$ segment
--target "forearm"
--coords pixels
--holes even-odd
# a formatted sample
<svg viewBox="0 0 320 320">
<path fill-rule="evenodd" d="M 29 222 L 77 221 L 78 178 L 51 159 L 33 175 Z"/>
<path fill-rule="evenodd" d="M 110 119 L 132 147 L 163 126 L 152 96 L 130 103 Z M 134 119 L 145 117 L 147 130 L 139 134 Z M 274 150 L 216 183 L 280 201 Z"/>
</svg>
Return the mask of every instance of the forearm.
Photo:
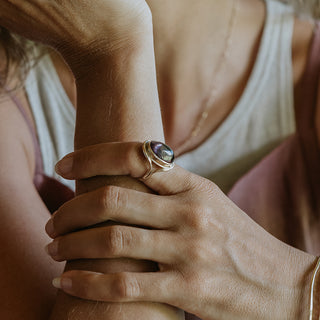
<svg viewBox="0 0 320 320">
<path fill-rule="evenodd" d="M 149 138 L 160 140 L 164 140 L 157 90 L 153 48 L 152 31 L 144 43 L 135 44 L 123 51 L 118 51 L 116 56 L 108 55 L 104 61 L 102 56 L 100 62 L 93 66 L 87 76 L 83 78 L 83 69 L 78 72 L 77 87 L 78 95 L 75 149 L 102 142 L 117 141 L 128 141 L 135 140 L 142 141 Z M 103 319 L 179 319 L 183 318 L 183 313 L 166 305 L 142 303 L 126 304 L 94 303 L 75 299 L 60 292 L 51 319 L 78 319 L 88 319 L 89 315 L 98 320 Z M 153 271 L 156 267 L 153 263 L 144 261 L 136 261 L 125 259 L 118 260 L 76 261 L 67 263 L 67 269 L 82 269 L 103 272 L 140 271 Z M 120 185 L 149 192 L 141 183 L 128 177 L 116 178 L 106 177 L 77 182 L 77 193 L 83 193 L 107 184 Z"/>
</svg>

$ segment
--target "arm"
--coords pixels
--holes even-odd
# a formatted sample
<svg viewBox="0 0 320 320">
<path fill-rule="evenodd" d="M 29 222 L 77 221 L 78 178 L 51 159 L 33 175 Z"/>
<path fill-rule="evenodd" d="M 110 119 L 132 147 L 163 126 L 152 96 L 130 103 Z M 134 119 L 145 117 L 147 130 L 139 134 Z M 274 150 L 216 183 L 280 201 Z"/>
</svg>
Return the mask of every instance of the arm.
<svg viewBox="0 0 320 320">
<path fill-rule="evenodd" d="M 112 57 L 108 56 L 90 71 L 88 77 L 78 79 L 77 83 L 78 99 L 77 109 L 76 148 L 82 147 L 101 142 L 135 140 L 144 140 L 151 137 L 164 140 L 163 136 L 160 111 L 157 92 L 153 49 L 152 28 L 142 42 L 138 39 L 134 46 L 122 51 L 118 51 L 116 55 Z M 96 319 L 123 319 L 139 317 L 139 319 L 170 319 L 181 318 L 182 314 L 173 308 L 158 304 L 99 304 L 76 300 L 64 294 L 60 294 L 51 319 L 65 319 L 72 308 L 75 319 L 85 319 L 89 315 L 93 314 Z M 97 271 L 105 273 L 118 271 L 143 271 L 154 270 L 155 266 L 150 263 L 118 259 L 111 261 L 80 261 L 69 263 L 66 268 Z M 129 177 L 115 179 L 107 178 L 78 182 L 78 193 L 91 190 L 106 184 L 120 185 L 139 190 L 147 191 L 147 189 L 138 182 Z"/>
<path fill-rule="evenodd" d="M 76 136 L 76 148 L 102 141 L 132 139 L 144 139 L 151 135 L 156 139 L 161 139 L 163 135 L 156 86 L 155 68 L 154 64 L 151 14 L 145 1 L 141 0 L 132 1 L 124 0 L 98 0 L 93 3 L 84 0 L 68 1 L 45 1 L 31 0 L 27 1 L 18 1 L 13 4 L 7 1 L 0 1 L 0 23 L 7 28 L 33 40 L 40 41 L 57 49 L 62 55 L 72 70 L 77 80 L 78 97 L 78 110 Z M 166 319 L 176 316 L 176 310 L 162 305 L 107 305 L 88 307 L 88 303 L 77 300 L 70 300 L 61 294 L 51 319 L 63 319 L 72 316 L 79 320 L 93 314 L 95 318 L 108 319 L 134 317 L 139 313 L 139 318 Z M 130 264 L 117 262 L 113 264 L 115 270 L 120 270 L 121 265 L 132 270 L 151 270 L 155 267 L 145 263 Z M 83 183 L 79 183 L 77 193 L 98 187 L 97 181 Z M 112 262 L 105 269 L 105 263 L 89 262 L 92 268 L 102 267 L 106 272 L 112 270 Z M 129 182 L 128 187 L 137 187 L 135 182 Z M 83 263 L 87 268 L 89 263 Z"/>
<path fill-rule="evenodd" d="M 1 217 L 0 230 L 0 256 L 0 286 L 1 290 L 0 297 L 1 304 L 0 313 L 0 319 L 47 320 L 55 300 L 56 291 L 51 285 L 52 278 L 60 274 L 65 264 L 52 263 L 46 254 L 43 248 L 48 243 L 49 239 L 43 230 L 44 225 L 50 215 L 39 196 L 33 185 L 34 163 L 33 142 L 29 131 L 20 113 L 12 102 L 2 96 L 0 106 L 0 213 Z"/>
<path fill-rule="evenodd" d="M 51 280 L 60 275 L 63 270 L 64 263 L 53 263 L 44 251 L 44 247 L 49 241 L 43 227 L 50 215 L 39 196 L 33 185 L 34 167 L 34 155 L 32 139 L 24 120 L 14 104 L 8 99 L 2 97 L 0 108 L 0 135 L 6 139 L 0 139 L 0 212 L 1 216 L 0 235 L 1 246 L 0 281 L 0 287 L 2 288 L 0 318 L 23 319 L 27 320 L 42 319 L 48 319 L 55 300 L 56 291 L 51 285 Z"/>
</svg>

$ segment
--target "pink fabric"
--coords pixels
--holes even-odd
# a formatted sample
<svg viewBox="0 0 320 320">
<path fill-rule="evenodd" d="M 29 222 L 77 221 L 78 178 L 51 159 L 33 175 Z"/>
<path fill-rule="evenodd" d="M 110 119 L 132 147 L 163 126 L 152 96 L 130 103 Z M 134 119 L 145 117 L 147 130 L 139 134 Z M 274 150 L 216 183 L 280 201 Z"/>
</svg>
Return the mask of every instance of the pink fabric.
<svg viewBox="0 0 320 320">
<path fill-rule="evenodd" d="M 236 184 L 229 194 L 230 198 L 244 211 L 269 232 L 281 240 L 295 247 L 316 255 L 320 255 L 320 150 L 315 127 L 315 114 L 317 105 L 320 68 L 320 28 L 317 24 L 308 65 L 303 80 L 302 99 L 296 104 L 296 114 L 297 132 L 288 139 L 241 179 Z"/>
<path fill-rule="evenodd" d="M 74 192 L 64 185 L 55 179 L 52 178 L 45 175 L 43 169 L 43 162 L 41 152 L 36 133 L 31 122 L 22 105 L 18 98 L 9 92 L 8 94 L 19 110 L 24 118 L 29 129 L 32 137 L 34 146 L 35 154 L 35 173 L 33 181 L 36 188 L 40 196 L 50 212 L 53 213 L 64 203 L 74 197 Z"/>
</svg>

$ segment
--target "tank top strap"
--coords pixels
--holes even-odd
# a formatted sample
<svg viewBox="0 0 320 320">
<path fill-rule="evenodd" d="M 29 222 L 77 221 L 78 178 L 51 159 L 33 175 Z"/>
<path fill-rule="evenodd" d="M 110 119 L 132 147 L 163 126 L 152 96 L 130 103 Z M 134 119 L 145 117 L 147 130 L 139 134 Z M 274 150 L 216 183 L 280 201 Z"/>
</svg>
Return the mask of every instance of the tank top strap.
<svg viewBox="0 0 320 320">
<path fill-rule="evenodd" d="M 36 187 L 41 183 L 40 180 L 42 179 L 43 171 L 43 165 L 41 153 L 39 144 L 36 132 L 32 124 L 30 119 L 25 110 L 20 100 L 17 96 L 10 92 L 7 92 L 7 93 L 11 100 L 12 100 L 23 117 L 31 135 L 34 147 L 35 157 L 35 173 L 34 178 L 33 180 Z"/>
<path fill-rule="evenodd" d="M 17 96 L 9 92 L 7 92 L 8 95 L 14 103 L 20 112 L 23 117 L 32 137 L 33 142 L 34 146 L 35 156 L 35 172 L 33 182 L 41 198 L 45 204 L 48 210 L 52 213 L 56 211 L 62 204 L 74 197 L 74 192 L 66 186 L 61 183 L 57 180 L 44 174 L 43 163 L 40 146 L 38 140 L 37 134 L 32 124 L 30 119 L 25 110 L 21 102 Z"/>
</svg>

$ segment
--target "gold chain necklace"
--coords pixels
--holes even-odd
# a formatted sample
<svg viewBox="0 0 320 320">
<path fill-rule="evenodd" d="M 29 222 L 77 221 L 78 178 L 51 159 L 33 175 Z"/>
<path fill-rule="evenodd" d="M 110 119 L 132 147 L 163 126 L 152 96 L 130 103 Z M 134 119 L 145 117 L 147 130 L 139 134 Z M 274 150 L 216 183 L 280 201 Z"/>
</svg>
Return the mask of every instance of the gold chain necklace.
<svg viewBox="0 0 320 320">
<path fill-rule="evenodd" d="M 204 101 L 202 105 L 202 110 L 198 117 L 197 121 L 195 123 L 191 132 L 175 151 L 176 154 L 180 154 L 180 150 L 187 146 L 196 137 L 197 137 L 203 125 L 207 119 L 210 111 L 217 97 L 218 89 L 217 84 L 217 80 L 223 67 L 229 56 L 232 39 L 233 31 L 235 26 L 236 18 L 238 10 L 238 0 L 233 0 L 232 10 L 228 26 L 228 30 L 223 50 L 216 68 L 214 72 L 214 78 L 212 82 L 211 89 L 209 94 Z"/>
</svg>

